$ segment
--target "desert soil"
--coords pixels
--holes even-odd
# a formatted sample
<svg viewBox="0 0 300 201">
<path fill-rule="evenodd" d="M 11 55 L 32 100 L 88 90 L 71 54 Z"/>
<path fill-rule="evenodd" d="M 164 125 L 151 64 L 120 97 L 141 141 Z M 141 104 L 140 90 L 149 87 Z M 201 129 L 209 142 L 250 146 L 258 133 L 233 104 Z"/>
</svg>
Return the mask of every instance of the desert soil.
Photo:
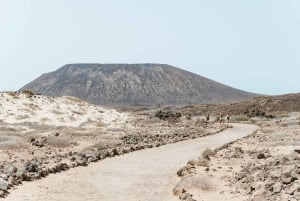
<svg viewBox="0 0 300 201">
<path fill-rule="evenodd" d="M 49 200 L 53 201 L 64 200 L 91 200 L 100 200 L 113 201 L 111 200 L 136 201 L 141 200 L 145 201 L 166 200 L 179 200 L 173 195 L 172 190 L 179 180 L 176 174 L 177 170 L 186 164 L 187 161 L 196 157 L 204 150 L 208 147 L 212 149 L 248 135 L 258 128 L 257 126 L 248 124 L 233 124 L 233 128 L 228 129 L 218 134 L 191 140 L 182 141 L 174 144 L 170 144 L 160 147 L 133 152 L 128 154 L 112 158 L 108 158 L 102 161 L 90 164 L 88 167 L 78 167 L 65 172 L 54 174 L 42 179 L 31 182 L 25 182 L 20 186 L 15 187 L 5 199 L 16 201 L 20 200 L 24 201 L 28 200 L 32 201 Z"/>
<path fill-rule="evenodd" d="M 259 129 L 251 135 L 224 146 L 217 150 L 207 150 L 201 154 L 200 158 L 189 161 L 186 166 L 179 169 L 178 174 L 181 179 L 174 189 L 179 199 L 189 201 L 212 201 L 216 200 L 249 201 L 300 201 L 300 195 L 300 113 L 294 112 L 279 115 L 275 118 L 271 119 L 261 118 L 252 118 L 252 121 L 259 125 Z"/>
</svg>

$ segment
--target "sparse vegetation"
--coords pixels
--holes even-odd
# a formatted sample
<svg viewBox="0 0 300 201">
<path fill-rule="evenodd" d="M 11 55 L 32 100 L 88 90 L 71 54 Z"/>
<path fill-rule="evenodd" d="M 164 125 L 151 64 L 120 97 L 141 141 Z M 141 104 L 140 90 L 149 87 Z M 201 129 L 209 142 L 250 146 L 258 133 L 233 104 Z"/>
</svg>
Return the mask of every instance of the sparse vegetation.
<svg viewBox="0 0 300 201">
<path fill-rule="evenodd" d="M 285 113 L 284 114 L 280 114 L 279 113 L 278 118 L 287 118 L 291 116 Z"/>
<path fill-rule="evenodd" d="M 74 102 L 80 102 L 78 103 L 83 102 L 81 99 L 71 96 L 64 96 L 64 99 Z"/>
<path fill-rule="evenodd" d="M 185 177 L 181 179 L 181 180 L 176 186 L 173 190 L 174 195 L 181 196 L 189 191 L 193 189 L 198 189 L 202 191 L 211 191 L 215 189 L 215 185 L 210 178 L 202 175 L 189 175 Z"/>
<path fill-rule="evenodd" d="M 232 122 L 242 122 L 249 121 L 249 118 L 247 116 L 239 115 L 237 116 L 233 116 L 231 119 Z"/>
<path fill-rule="evenodd" d="M 0 136 L 0 148 L 7 149 L 21 149 L 26 147 L 27 145 L 26 143 L 22 138 L 14 136 Z"/>
<path fill-rule="evenodd" d="M 57 109 L 54 109 L 50 111 L 52 112 L 52 113 L 56 115 L 62 115 L 65 113 L 63 112 L 62 111 Z"/>
<path fill-rule="evenodd" d="M 112 132 L 119 132 L 123 133 L 126 131 L 122 128 L 108 128 L 105 130 Z"/>
<path fill-rule="evenodd" d="M 20 111 L 27 113 L 31 114 L 29 115 L 34 115 L 35 113 L 34 114 L 34 109 L 28 108 L 21 108 Z"/>
<path fill-rule="evenodd" d="M 149 118 L 142 120 L 142 123 L 145 124 L 153 124 L 160 123 L 164 122 L 160 119 L 156 117 L 152 118 Z"/>
<path fill-rule="evenodd" d="M 24 89 L 20 92 L 22 92 L 31 96 L 33 96 L 35 94 L 32 90 L 28 89 Z"/>
<path fill-rule="evenodd" d="M 16 119 L 19 120 L 27 119 L 31 117 L 28 115 L 18 115 Z"/>
<path fill-rule="evenodd" d="M 16 92 L 10 91 L 6 93 L 8 94 L 8 95 L 14 98 L 16 98 L 18 95 Z"/>
<path fill-rule="evenodd" d="M 71 145 L 72 143 L 72 142 L 71 138 L 70 138 L 66 136 L 53 136 L 51 135 L 46 138 L 46 142 L 49 146 L 58 147 L 66 147 Z"/>
<path fill-rule="evenodd" d="M 18 131 L 15 127 L 5 126 L 0 126 L 0 131 L 3 132 L 9 132 L 7 131 L 11 132 L 14 132 Z"/>
<path fill-rule="evenodd" d="M 108 152 L 103 154 L 108 157 L 115 155 L 111 150 L 118 149 L 115 153 L 120 154 L 142 149 L 149 148 L 201 136 L 200 133 L 207 134 L 208 129 L 216 129 L 221 127 L 219 123 L 213 124 L 214 115 L 205 129 L 201 126 L 196 126 L 197 117 L 193 115 L 191 119 L 179 118 L 178 124 L 171 124 L 162 120 L 157 117 L 153 118 L 148 118 L 158 110 L 156 108 L 151 111 L 139 112 L 132 119 L 130 114 L 128 119 L 124 120 L 126 115 L 114 114 L 114 112 L 108 113 L 109 110 L 98 108 L 93 105 L 91 110 L 87 109 L 87 115 L 83 116 L 79 116 L 70 114 L 71 113 L 82 115 L 85 108 L 81 108 L 70 104 L 68 108 L 64 105 L 59 107 L 60 102 L 53 98 L 55 102 L 50 109 L 44 109 L 43 105 L 49 105 L 47 98 L 42 98 L 43 102 L 37 100 L 37 104 L 31 104 L 30 99 L 24 98 L 30 104 L 20 104 L 27 107 L 23 110 L 7 109 L 4 114 L 10 113 L 15 116 L 11 116 L 7 119 L 13 119 L 20 120 L 28 118 L 36 122 L 31 123 L 27 122 L 18 124 L 14 123 L 9 124 L 2 122 L 0 127 L 1 133 L 7 137 L 0 138 L 0 147 L 3 150 L 26 148 L 9 152 L 0 152 L 3 156 L 8 157 L 7 153 L 12 154 L 12 158 L 19 153 L 19 161 L 23 159 L 20 155 L 28 157 L 25 160 L 41 156 L 52 162 L 56 160 L 58 155 L 64 156 L 63 160 L 71 158 L 68 153 L 73 152 L 70 154 L 77 152 L 74 156 L 75 160 L 79 160 L 82 155 L 88 152 L 90 148 L 98 152 L 91 152 L 101 155 L 97 160 L 101 160 L 102 154 L 97 147 Z M 213 172 L 219 172 L 228 170 L 221 166 L 213 166 L 212 164 L 217 157 L 211 157 L 215 155 L 215 151 L 206 148 L 199 160 L 190 160 L 187 165 L 189 169 L 182 171 L 182 177 L 189 183 L 184 188 L 197 188 L 203 191 L 207 191 L 214 190 L 214 181 L 209 177 L 201 177 L 192 175 L 200 170 L 212 176 Z M 283 131 L 298 124 L 300 119 L 289 121 L 293 118 L 292 114 L 289 119 L 275 119 L 278 126 L 285 125 L 282 130 L 276 129 L 277 136 L 283 139 L 278 146 L 292 144 L 284 141 Z M 265 142 L 268 138 L 270 133 L 274 132 L 271 123 L 268 125 L 267 118 L 256 117 L 258 124 L 265 124 L 264 128 L 259 131 L 265 135 L 258 140 Z M 53 114 L 41 116 L 39 111 L 35 116 L 30 116 L 35 108 L 39 103 L 42 110 Z M 232 116 L 231 120 L 236 122 L 251 121 L 247 115 L 241 115 L 237 116 Z M 68 127 L 70 122 L 69 116 L 80 124 L 86 127 Z M 10 96 L 9 100 L 17 103 L 12 107 L 19 107 L 18 100 L 13 100 Z M 37 143 L 33 145 L 33 142 L 39 142 L 40 139 L 46 139 L 44 143 L 45 145 Z M 281 118 L 290 117 L 283 113 L 277 116 Z M 257 143 L 258 138 L 252 137 L 253 144 Z M 230 159 L 238 159 L 240 158 L 230 154 Z M 293 141 L 296 147 L 300 145 L 297 141 Z M 58 122 L 66 126 L 55 126 Z M 239 151 L 237 156 L 242 156 L 243 152 Z M 100 116 L 98 111 L 102 111 L 104 114 Z M 105 119 L 107 115 L 116 115 L 110 117 Z M 182 113 L 184 117 L 191 115 Z M 109 121 L 109 124 L 105 124 L 104 121 Z M 174 114 L 177 112 L 181 110 L 174 110 Z M 63 101 L 63 104 L 68 103 L 68 101 Z M 265 151 L 263 156 L 268 156 Z M 260 161 L 265 160 L 262 156 Z M 33 96 L 32 101 L 36 101 Z M 258 158 L 255 154 L 253 158 Z M 40 159 L 42 164 L 44 159 Z"/>
<path fill-rule="evenodd" d="M 210 160 L 210 158 L 216 154 L 216 152 L 215 151 L 208 148 L 204 150 L 201 155 L 203 159 Z"/>
<path fill-rule="evenodd" d="M 105 127 L 107 125 L 105 123 L 101 121 L 98 121 L 94 124 L 96 124 L 96 127 L 101 128 Z"/>
<path fill-rule="evenodd" d="M 71 113 L 79 115 L 84 115 L 85 113 L 81 111 L 73 110 L 72 109 Z"/>
<path fill-rule="evenodd" d="M 49 122 L 51 120 L 49 118 L 45 117 L 41 119 L 41 122 L 46 123 L 44 122 Z"/>
<path fill-rule="evenodd" d="M 73 116 L 69 116 L 68 119 L 72 121 L 75 121 L 77 119 Z"/>
</svg>

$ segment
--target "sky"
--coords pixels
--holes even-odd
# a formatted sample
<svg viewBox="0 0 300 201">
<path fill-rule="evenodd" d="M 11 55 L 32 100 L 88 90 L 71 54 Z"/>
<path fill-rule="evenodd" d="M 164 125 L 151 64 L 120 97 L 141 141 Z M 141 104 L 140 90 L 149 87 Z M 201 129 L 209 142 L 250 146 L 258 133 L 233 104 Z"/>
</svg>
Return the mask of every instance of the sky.
<svg viewBox="0 0 300 201">
<path fill-rule="evenodd" d="M 300 92 L 300 1 L 295 0 L 188 0 L 53 0 L 0 0 L 0 91 L 17 90 L 42 74 L 56 70 L 66 64 L 73 63 L 162 63 L 172 65 L 242 90 L 269 95 L 274 95 Z"/>
</svg>

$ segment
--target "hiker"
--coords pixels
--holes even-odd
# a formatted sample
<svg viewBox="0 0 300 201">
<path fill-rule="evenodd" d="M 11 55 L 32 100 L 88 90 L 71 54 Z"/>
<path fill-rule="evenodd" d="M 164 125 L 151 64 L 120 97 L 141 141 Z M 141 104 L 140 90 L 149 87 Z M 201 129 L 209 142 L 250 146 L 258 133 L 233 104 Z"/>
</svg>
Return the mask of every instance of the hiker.
<svg viewBox="0 0 300 201">
<path fill-rule="evenodd" d="M 206 116 L 206 121 L 209 122 L 210 117 L 208 112 Z"/>
<path fill-rule="evenodd" d="M 228 124 L 230 120 L 230 116 L 229 113 L 227 113 L 226 117 Z"/>
<path fill-rule="evenodd" d="M 219 119 L 220 124 L 222 124 L 223 118 L 223 114 L 221 113 L 220 112 Z"/>
</svg>

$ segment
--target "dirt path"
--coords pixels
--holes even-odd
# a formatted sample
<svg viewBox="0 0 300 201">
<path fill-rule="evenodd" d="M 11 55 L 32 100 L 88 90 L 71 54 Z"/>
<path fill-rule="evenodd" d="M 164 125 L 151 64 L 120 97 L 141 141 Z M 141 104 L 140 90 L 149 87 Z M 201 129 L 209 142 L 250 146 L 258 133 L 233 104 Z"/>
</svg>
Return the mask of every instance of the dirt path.
<svg viewBox="0 0 300 201">
<path fill-rule="evenodd" d="M 214 148 L 252 133 L 257 127 L 253 125 L 241 124 L 234 124 L 234 127 L 226 130 L 218 134 L 192 140 L 183 141 L 178 143 L 167 145 L 157 148 L 148 149 L 136 152 L 90 164 L 88 167 L 78 167 L 62 173 L 51 175 L 43 179 L 31 182 L 27 182 L 13 190 L 11 192 L 5 200 L 18 201 L 58 201 L 65 200 L 80 201 L 84 200 L 95 201 L 117 201 L 121 200 L 126 201 L 167 201 L 176 200 L 172 193 L 172 189 L 178 181 L 176 174 L 177 170 L 186 164 L 188 160 L 198 157 L 205 148 Z"/>
</svg>

